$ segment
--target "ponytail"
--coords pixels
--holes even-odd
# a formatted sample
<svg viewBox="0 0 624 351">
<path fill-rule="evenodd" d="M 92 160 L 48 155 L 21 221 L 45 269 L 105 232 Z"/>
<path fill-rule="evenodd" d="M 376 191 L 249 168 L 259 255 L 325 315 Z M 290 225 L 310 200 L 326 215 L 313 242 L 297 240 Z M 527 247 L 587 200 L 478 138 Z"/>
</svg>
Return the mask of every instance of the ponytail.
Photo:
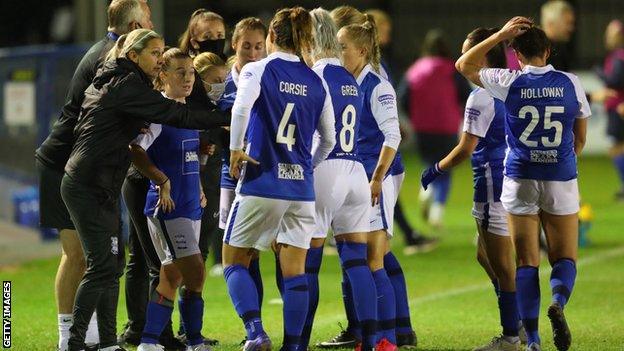
<svg viewBox="0 0 624 351">
<path fill-rule="evenodd" d="M 367 60 L 376 72 L 380 73 L 380 63 L 381 57 L 377 29 L 373 16 L 369 14 L 365 14 L 366 21 L 362 24 L 352 24 L 348 25 L 343 28 L 351 41 L 359 48 L 366 48 L 367 52 Z"/>
<path fill-rule="evenodd" d="M 303 7 L 296 7 L 294 8 L 289 8 L 278 11 L 271 22 L 270 27 L 275 33 L 275 41 L 276 45 L 284 49 L 290 49 L 294 51 L 297 56 L 302 57 L 304 52 L 310 52 L 314 42 L 312 35 L 312 21 L 309 13 Z"/>
<path fill-rule="evenodd" d="M 123 35 L 119 37 L 115 45 L 108 53 L 105 60 L 108 61 L 123 57 L 127 57 L 127 54 L 131 51 L 135 51 L 136 53 L 140 53 L 152 39 L 164 39 L 157 33 L 148 29 L 136 29 L 131 32 Z"/>
</svg>

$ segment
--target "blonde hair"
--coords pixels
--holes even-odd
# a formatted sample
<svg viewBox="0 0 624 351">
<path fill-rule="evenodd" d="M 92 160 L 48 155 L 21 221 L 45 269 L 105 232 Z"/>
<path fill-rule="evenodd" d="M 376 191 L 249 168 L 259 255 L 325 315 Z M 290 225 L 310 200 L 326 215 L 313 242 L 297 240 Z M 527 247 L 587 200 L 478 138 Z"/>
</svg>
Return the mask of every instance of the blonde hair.
<svg viewBox="0 0 624 351">
<path fill-rule="evenodd" d="M 202 76 L 209 70 L 215 67 L 225 67 L 226 63 L 216 54 L 209 52 L 204 52 L 197 56 L 193 60 L 193 66 L 200 76 Z"/>
<path fill-rule="evenodd" d="M 353 24 L 363 24 L 366 20 L 366 16 L 361 12 L 355 8 L 351 6 L 339 6 L 331 11 L 330 14 L 336 25 L 338 29 Z"/>
<path fill-rule="evenodd" d="M 161 72 L 168 71 L 171 65 L 173 60 L 178 59 L 192 59 L 189 55 L 183 52 L 178 48 L 169 48 L 163 53 L 162 58 L 163 62 L 161 68 Z M 165 90 L 164 89 L 164 83 L 161 79 L 159 74 L 154 80 L 154 89 L 161 91 Z"/>
<path fill-rule="evenodd" d="M 231 55 L 233 56 L 228 57 L 226 61 L 226 66 L 228 69 L 229 70 L 233 67 L 237 60 L 237 59 L 236 55 Z"/>
<path fill-rule="evenodd" d="M 390 25 L 392 21 L 389 15 L 384 11 L 380 9 L 367 9 L 365 13 L 372 16 L 374 19 L 376 24 L 379 26 L 386 23 Z"/>
<path fill-rule="evenodd" d="M 574 10 L 572 6 L 566 1 L 562 0 L 551 0 L 542 5 L 541 10 L 541 22 L 542 26 L 548 23 L 555 21 L 565 12 L 573 12 Z"/>
<path fill-rule="evenodd" d="M 115 45 L 108 53 L 105 60 L 108 61 L 123 57 L 127 59 L 127 54 L 131 51 L 135 51 L 136 53 L 140 53 L 152 39 L 158 39 L 163 40 L 162 36 L 152 30 L 146 29 L 136 29 L 119 37 Z"/>
<path fill-rule="evenodd" d="M 259 18 L 253 17 L 248 17 L 239 21 L 236 25 L 233 32 L 232 37 L 232 44 L 236 45 L 238 41 L 244 32 L 251 31 L 262 31 L 264 37 L 266 38 L 267 34 L 267 29 L 263 22 Z"/>
<path fill-rule="evenodd" d="M 335 24 L 328 11 L 319 7 L 310 12 L 312 19 L 314 34 L 314 44 L 311 55 L 315 59 L 333 57 L 340 58 L 341 52 L 339 44 L 337 40 L 337 29 Z"/>
<path fill-rule="evenodd" d="M 130 28 L 129 27 L 132 22 L 139 22 L 146 16 L 140 3 L 145 3 L 147 0 L 113 0 L 108 7 L 107 11 L 108 21 L 108 31 L 115 31 L 120 34 L 128 33 Z"/>
<path fill-rule="evenodd" d="M 344 27 L 343 29 L 350 40 L 357 47 L 362 48 L 366 48 L 367 52 L 367 60 L 372 66 L 374 70 L 378 73 L 380 72 L 380 51 L 377 30 L 374 19 L 370 14 L 365 14 L 366 20 L 363 24 L 351 24 Z"/>
<path fill-rule="evenodd" d="M 194 11 L 190 18 L 186 29 L 180 37 L 179 40 L 179 47 L 184 53 L 188 53 L 190 54 L 194 52 L 194 49 L 191 44 L 192 33 L 199 22 L 200 21 L 219 21 L 225 25 L 224 18 L 217 13 L 201 8 L 195 11 Z"/>
</svg>

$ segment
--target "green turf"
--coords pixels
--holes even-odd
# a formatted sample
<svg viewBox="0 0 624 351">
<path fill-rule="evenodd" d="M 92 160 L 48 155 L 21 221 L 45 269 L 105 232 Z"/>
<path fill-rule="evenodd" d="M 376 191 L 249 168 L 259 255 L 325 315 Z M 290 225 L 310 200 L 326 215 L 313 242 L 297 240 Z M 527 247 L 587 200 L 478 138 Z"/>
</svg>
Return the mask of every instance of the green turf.
<svg viewBox="0 0 624 351">
<path fill-rule="evenodd" d="M 420 350 L 470 350 L 475 346 L 485 342 L 499 332 L 498 315 L 494 294 L 487 278 L 476 263 L 473 243 L 475 228 L 470 213 L 472 187 L 469 168 L 463 165 L 455 174 L 444 230 L 433 234 L 441 236 L 443 240 L 438 249 L 430 253 L 406 257 L 401 254 L 402 239 L 394 240 L 393 245 L 407 277 L 413 323 L 418 335 Z M 573 334 L 573 350 L 624 350 L 624 275 L 621 270 L 624 266 L 623 205 L 613 202 L 613 194 L 617 187 L 617 178 L 607 158 L 582 158 L 580 162 L 580 184 L 583 200 L 594 206 L 595 218 L 590 234 L 593 245 L 580 251 L 578 278 L 572 299 L 566 311 Z M 13 280 L 13 341 L 15 350 L 53 350 L 57 337 L 56 316 L 53 289 L 57 259 L 35 261 L 20 267 L 0 271 L 2 280 Z M 205 303 L 204 334 L 220 339 L 221 345 L 216 349 L 235 350 L 243 336 L 242 325 L 231 304 L 222 278 L 208 278 L 204 292 Z M 344 320 L 341 299 L 339 264 L 336 256 L 326 256 L 320 274 L 321 300 L 312 337 L 312 344 L 333 336 L 339 329 L 337 323 Z M 261 261 L 265 287 L 263 315 L 266 328 L 277 344 L 281 341 L 281 306 L 270 302 L 279 296 L 274 283 L 274 262 L 271 255 L 264 254 Z M 419 219 L 416 199 L 421 166 L 409 155 L 406 159 L 408 174 L 401 196 L 406 211 L 419 229 L 430 232 Z M 551 339 L 550 326 L 544 312 L 550 299 L 547 275 L 547 265 L 542 265 L 542 288 L 543 294 L 541 326 L 544 350 L 554 350 Z M 121 293 L 118 317 L 118 328 L 122 327 L 126 317 L 124 297 Z"/>
</svg>

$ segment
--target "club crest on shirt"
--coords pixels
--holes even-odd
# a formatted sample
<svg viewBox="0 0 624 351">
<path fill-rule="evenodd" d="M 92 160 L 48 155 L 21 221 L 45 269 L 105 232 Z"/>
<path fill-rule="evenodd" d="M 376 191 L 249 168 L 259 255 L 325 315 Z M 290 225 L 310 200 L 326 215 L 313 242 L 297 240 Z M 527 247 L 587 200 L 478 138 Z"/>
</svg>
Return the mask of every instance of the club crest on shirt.
<svg viewBox="0 0 624 351">
<path fill-rule="evenodd" d="M 298 164 L 292 164 L 278 163 L 278 179 L 295 180 L 304 180 L 304 171 L 302 166 Z"/>
</svg>

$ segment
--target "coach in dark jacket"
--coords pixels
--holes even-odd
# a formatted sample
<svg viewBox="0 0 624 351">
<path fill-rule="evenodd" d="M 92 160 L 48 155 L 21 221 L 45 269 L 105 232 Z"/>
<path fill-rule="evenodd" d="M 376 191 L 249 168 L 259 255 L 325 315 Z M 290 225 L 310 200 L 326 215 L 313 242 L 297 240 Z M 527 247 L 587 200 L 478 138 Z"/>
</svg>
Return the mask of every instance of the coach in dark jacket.
<svg viewBox="0 0 624 351">
<path fill-rule="evenodd" d="M 164 43 L 158 33 L 145 29 L 138 29 L 125 36 L 120 37 L 104 65 L 85 92 L 85 98 L 75 130 L 76 142 L 66 166 L 61 188 L 61 193 L 80 236 L 88 264 L 85 275 L 76 294 L 74 310 L 74 323 L 70 329 L 69 351 L 82 350 L 84 346 L 84 337 L 90 317 L 97 305 L 100 336 L 100 349 L 116 345 L 116 314 L 119 282 L 116 272 L 117 262 L 123 254 L 119 249 L 119 209 L 118 205 L 120 189 L 130 164 L 128 145 L 140 132 L 150 122 L 192 129 L 206 129 L 230 124 L 229 118 L 216 111 L 212 112 L 192 110 L 186 105 L 167 99 L 153 89 L 151 81 L 159 72 Z"/>
<path fill-rule="evenodd" d="M 107 13 L 108 17 L 108 32 L 106 36 L 91 47 L 80 61 L 71 80 L 64 105 L 58 119 L 52 128 L 49 136 L 35 152 L 36 163 L 39 176 L 40 202 L 40 223 L 42 227 L 57 229 L 62 247 L 62 254 L 56 278 L 55 291 L 58 311 L 59 351 L 66 351 L 76 290 L 85 270 L 86 263 L 80 241 L 67 209 L 61 197 L 60 188 L 65 166 L 72 150 L 74 142 L 74 130 L 84 98 L 84 92 L 93 80 L 99 67 L 119 36 L 138 28 L 152 28 L 150 8 L 144 0 L 116 0 L 109 5 Z M 94 314 L 86 341 L 90 343 L 98 343 L 97 326 Z M 124 265 L 121 261 L 120 272 Z"/>
</svg>

